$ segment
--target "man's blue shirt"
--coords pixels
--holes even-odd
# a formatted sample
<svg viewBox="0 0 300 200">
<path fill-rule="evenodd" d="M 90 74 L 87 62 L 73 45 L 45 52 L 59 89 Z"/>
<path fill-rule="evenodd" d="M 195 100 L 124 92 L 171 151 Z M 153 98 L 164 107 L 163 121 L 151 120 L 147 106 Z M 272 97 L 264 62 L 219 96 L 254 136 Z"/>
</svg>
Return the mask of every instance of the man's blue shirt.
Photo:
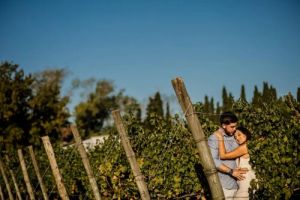
<svg viewBox="0 0 300 200">
<path fill-rule="evenodd" d="M 232 169 L 236 169 L 236 163 L 235 159 L 227 160 L 221 160 L 219 156 L 218 138 L 213 134 L 209 136 L 208 140 L 208 144 L 210 148 L 213 159 L 217 168 L 222 164 L 223 164 Z M 237 189 L 238 187 L 236 180 L 231 176 L 226 173 L 225 173 L 218 171 L 218 174 L 223 188 L 230 189 Z M 233 136 L 228 136 L 221 127 L 218 131 L 222 132 L 223 133 L 224 141 L 226 152 L 229 152 L 235 149 L 238 145 Z"/>
</svg>

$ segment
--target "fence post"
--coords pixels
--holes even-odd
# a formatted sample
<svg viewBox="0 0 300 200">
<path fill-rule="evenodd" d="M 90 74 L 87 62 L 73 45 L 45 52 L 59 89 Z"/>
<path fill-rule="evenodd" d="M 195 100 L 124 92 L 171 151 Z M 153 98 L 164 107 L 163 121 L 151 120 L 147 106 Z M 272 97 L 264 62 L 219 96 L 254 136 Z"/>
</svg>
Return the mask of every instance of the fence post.
<svg viewBox="0 0 300 200">
<path fill-rule="evenodd" d="M 74 136 L 77 146 L 79 152 L 81 157 L 86 171 L 91 185 L 92 187 L 93 192 L 96 200 L 101 200 L 101 198 L 97 184 L 92 170 L 89 162 L 87 154 L 83 145 L 82 142 L 81 138 L 77 129 L 75 125 L 71 125 L 71 130 Z"/>
<path fill-rule="evenodd" d="M 17 195 L 19 200 L 23 200 L 22 199 L 19 188 L 17 184 L 17 182 L 14 174 L 12 169 L 10 168 L 9 167 L 10 174 L 12 178 L 14 185 L 14 186 L 16 190 Z M 8 156 L 9 155 L 5 155 L 5 157 L 7 161 L 8 167 L 10 164 L 10 160 Z"/>
<path fill-rule="evenodd" d="M 225 199 L 223 191 L 213 159 L 209 148 L 207 142 L 207 140 L 202 129 L 202 127 L 196 114 L 195 114 L 193 106 L 182 79 L 180 78 L 172 79 L 172 83 L 178 99 L 180 105 L 186 118 L 194 139 L 196 143 L 197 149 L 200 155 L 200 161 L 203 167 L 203 170 L 208 181 L 212 196 L 213 199 L 217 200 L 221 199 Z"/>
<path fill-rule="evenodd" d="M 1 173 L 3 178 L 8 192 L 9 198 L 10 200 L 14 200 L 11 190 L 9 183 L 7 179 L 7 177 L 5 173 L 3 163 L 1 157 L 0 160 L 0 167 Z"/>
<path fill-rule="evenodd" d="M 5 200 L 4 197 L 1 185 L 0 186 L 0 194 L 1 200 Z"/>
<path fill-rule="evenodd" d="M 23 154 L 22 149 L 18 149 L 18 154 L 22 170 L 25 182 L 29 196 L 31 200 L 35 200 L 34 194 L 31 183 L 30 182 L 29 176 L 27 170 Z"/>
<path fill-rule="evenodd" d="M 57 188 L 59 192 L 60 196 L 63 200 L 69 200 L 69 197 L 67 193 L 66 189 L 64 185 L 63 180 L 58 167 L 54 153 L 53 149 L 48 136 L 43 136 L 42 139 L 47 155 L 49 160 L 52 171 L 56 182 Z"/>
<path fill-rule="evenodd" d="M 45 200 L 48 200 L 47 191 L 46 187 L 45 186 L 41 175 L 40 172 L 37 161 L 36 160 L 35 155 L 33 149 L 33 147 L 32 146 L 28 146 L 29 151 L 31 158 L 34 168 L 36 174 L 42 191 L 43 196 Z"/>
<path fill-rule="evenodd" d="M 113 110 L 112 113 L 117 129 L 119 133 L 122 144 L 134 175 L 135 179 L 137 185 L 142 199 L 145 200 L 150 200 L 150 196 L 148 191 L 146 183 L 144 182 L 144 178 L 138 166 L 135 156 L 134 152 L 131 146 L 128 138 L 120 115 L 120 111 L 118 110 Z"/>
</svg>

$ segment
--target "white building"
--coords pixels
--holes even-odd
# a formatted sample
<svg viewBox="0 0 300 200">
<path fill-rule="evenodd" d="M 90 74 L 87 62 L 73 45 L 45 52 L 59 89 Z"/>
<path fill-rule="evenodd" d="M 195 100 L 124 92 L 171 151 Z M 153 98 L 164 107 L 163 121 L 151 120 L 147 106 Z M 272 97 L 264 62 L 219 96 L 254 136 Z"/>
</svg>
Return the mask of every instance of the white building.
<svg viewBox="0 0 300 200">
<path fill-rule="evenodd" d="M 92 136 L 92 137 L 82 141 L 82 143 L 86 151 L 90 151 L 88 150 L 93 149 L 95 148 L 95 146 L 103 144 L 105 140 L 106 139 L 110 136 L 107 135 L 103 135 L 99 136 Z M 63 148 L 65 149 L 69 147 L 71 147 L 75 145 L 75 143 L 72 143 L 72 144 L 64 146 Z"/>
</svg>

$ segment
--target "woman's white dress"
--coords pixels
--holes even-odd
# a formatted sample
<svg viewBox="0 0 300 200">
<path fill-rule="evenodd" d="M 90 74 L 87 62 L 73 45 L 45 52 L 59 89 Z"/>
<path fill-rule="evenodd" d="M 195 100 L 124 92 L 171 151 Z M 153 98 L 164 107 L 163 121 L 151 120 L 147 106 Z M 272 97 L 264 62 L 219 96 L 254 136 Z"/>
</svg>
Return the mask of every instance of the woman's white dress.
<svg viewBox="0 0 300 200">
<path fill-rule="evenodd" d="M 250 157 L 246 158 L 241 157 L 237 159 L 237 166 L 243 168 L 247 168 L 249 171 L 245 174 L 244 175 L 245 179 L 237 182 L 239 187 L 235 195 L 235 200 L 245 200 L 249 199 L 249 194 L 248 189 L 250 188 L 250 184 L 251 180 L 255 179 L 255 174 L 251 167 L 251 166 L 249 163 Z"/>
</svg>

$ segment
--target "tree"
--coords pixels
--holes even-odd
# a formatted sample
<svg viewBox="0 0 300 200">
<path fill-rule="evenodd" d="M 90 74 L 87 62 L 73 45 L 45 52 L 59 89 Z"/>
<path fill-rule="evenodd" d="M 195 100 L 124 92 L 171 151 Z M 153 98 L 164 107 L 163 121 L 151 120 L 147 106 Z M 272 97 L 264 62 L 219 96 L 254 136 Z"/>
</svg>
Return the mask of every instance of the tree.
<svg viewBox="0 0 300 200">
<path fill-rule="evenodd" d="M 211 97 L 210 102 L 210 107 L 209 105 L 210 109 L 209 109 L 211 114 L 213 114 L 215 111 L 214 105 L 214 101 L 213 97 Z"/>
<path fill-rule="evenodd" d="M 227 109 L 228 102 L 228 98 L 227 91 L 225 86 L 223 86 L 222 91 L 222 97 L 223 107 L 223 111 L 226 111 Z"/>
<path fill-rule="evenodd" d="M 70 116 L 68 109 L 66 107 L 69 101 L 69 96 L 62 96 L 61 93 L 62 82 L 66 75 L 66 71 L 63 69 L 55 69 L 51 70 L 46 70 L 42 72 L 34 74 L 35 79 L 32 87 L 33 97 L 30 102 L 30 106 L 32 110 L 31 115 L 32 127 L 30 131 L 31 136 L 30 140 L 31 144 L 40 144 L 40 137 L 44 135 L 49 135 L 49 137 L 55 140 L 61 139 L 60 129 L 66 124 L 68 124 L 68 119 Z"/>
<path fill-rule="evenodd" d="M 121 90 L 116 96 L 116 100 L 118 107 L 118 109 L 122 112 L 132 115 L 134 117 L 139 121 L 141 121 L 141 117 L 142 113 L 140 106 L 140 105 L 136 99 L 132 97 L 125 95 L 124 94 L 124 90 Z"/>
<path fill-rule="evenodd" d="M 32 93 L 31 88 L 33 81 L 32 75 L 25 75 L 23 70 L 19 69 L 18 65 L 7 62 L 3 62 L 5 63 L 0 64 L 0 125 L 0 132 L 3 143 L 1 143 L 2 148 L 8 150 L 20 145 L 28 144 L 28 135 L 30 128 L 30 122 L 29 118 L 30 112 L 30 107 L 29 102 L 32 97 Z"/>
<path fill-rule="evenodd" d="M 216 114 L 220 114 L 221 112 L 221 108 L 219 102 L 217 102 L 216 109 Z"/>
<path fill-rule="evenodd" d="M 242 84 L 241 89 L 240 100 L 243 101 L 247 101 L 246 98 L 245 86 L 243 85 Z"/>
<path fill-rule="evenodd" d="M 234 102 L 234 98 L 232 94 L 230 93 L 228 94 L 226 89 L 225 86 L 224 86 L 222 90 L 223 107 L 222 110 L 224 111 L 228 111 L 232 109 L 232 106 Z"/>
<path fill-rule="evenodd" d="M 148 120 L 150 116 L 153 112 L 154 113 L 163 118 L 164 118 L 163 102 L 161 98 L 161 96 L 159 92 L 156 92 L 154 96 L 155 97 L 149 97 L 149 101 L 148 105 L 146 109 L 147 113 L 146 116 L 147 114 L 147 118 Z"/>
<path fill-rule="evenodd" d="M 167 102 L 166 105 L 166 112 L 165 119 L 170 120 L 171 119 L 171 115 L 169 102 Z"/>
<path fill-rule="evenodd" d="M 206 94 L 204 98 L 203 111 L 205 113 L 210 113 L 210 105 L 211 107 L 209 100 L 209 98 Z"/>
<path fill-rule="evenodd" d="M 1 76 L 0 87 L 0 101 L 1 105 L 0 112 L 0 131 L 2 135 L 5 149 L 14 149 L 23 147 L 29 145 L 36 145 L 40 143 L 40 136 L 48 135 L 53 139 L 59 140 L 60 130 L 61 126 L 67 122 L 69 115 L 69 113 L 66 107 L 69 99 L 67 96 L 61 97 L 60 91 L 62 82 L 65 76 L 65 70 L 48 70 L 32 75 L 25 75 L 24 70 L 17 68 L 20 66 L 6 62 L 0 65 L 0 72 Z"/>
<path fill-rule="evenodd" d="M 297 90 L 297 101 L 300 102 L 300 87 L 298 87 Z"/>
<path fill-rule="evenodd" d="M 260 91 L 259 91 L 257 86 L 255 84 L 253 97 L 252 99 L 252 103 L 254 107 L 261 107 L 262 103 L 262 95 Z"/>
<path fill-rule="evenodd" d="M 114 92 L 114 86 L 112 81 L 104 80 L 99 80 L 96 84 L 95 91 L 89 94 L 87 100 L 78 104 L 75 108 L 75 121 L 80 132 L 83 138 L 87 137 L 94 134 L 101 134 L 101 131 L 107 123 L 108 126 L 111 123 L 110 112 L 115 109 L 119 109 L 123 112 L 134 114 L 136 118 L 140 119 L 141 115 L 140 107 L 138 103 L 134 98 L 124 95 L 124 90 L 120 90 L 119 92 Z"/>
<path fill-rule="evenodd" d="M 234 97 L 231 92 L 230 94 L 229 92 L 228 101 L 227 110 L 230 110 L 228 111 L 232 110 L 233 106 L 235 101 L 234 102 Z"/>
<path fill-rule="evenodd" d="M 277 93 L 275 88 L 271 86 L 268 86 L 270 85 L 266 82 L 263 82 L 263 87 L 262 98 L 262 102 L 267 103 L 271 103 L 269 102 L 276 101 L 277 99 Z"/>
<path fill-rule="evenodd" d="M 80 132 L 84 138 L 91 134 L 95 133 L 100 132 L 105 122 L 109 117 L 110 110 L 117 107 L 116 102 L 116 98 L 112 95 L 114 88 L 112 82 L 104 80 L 98 81 L 94 92 L 90 93 L 86 102 L 82 102 L 78 104 L 75 108 L 75 120 L 78 127 L 81 131 Z"/>
</svg>

